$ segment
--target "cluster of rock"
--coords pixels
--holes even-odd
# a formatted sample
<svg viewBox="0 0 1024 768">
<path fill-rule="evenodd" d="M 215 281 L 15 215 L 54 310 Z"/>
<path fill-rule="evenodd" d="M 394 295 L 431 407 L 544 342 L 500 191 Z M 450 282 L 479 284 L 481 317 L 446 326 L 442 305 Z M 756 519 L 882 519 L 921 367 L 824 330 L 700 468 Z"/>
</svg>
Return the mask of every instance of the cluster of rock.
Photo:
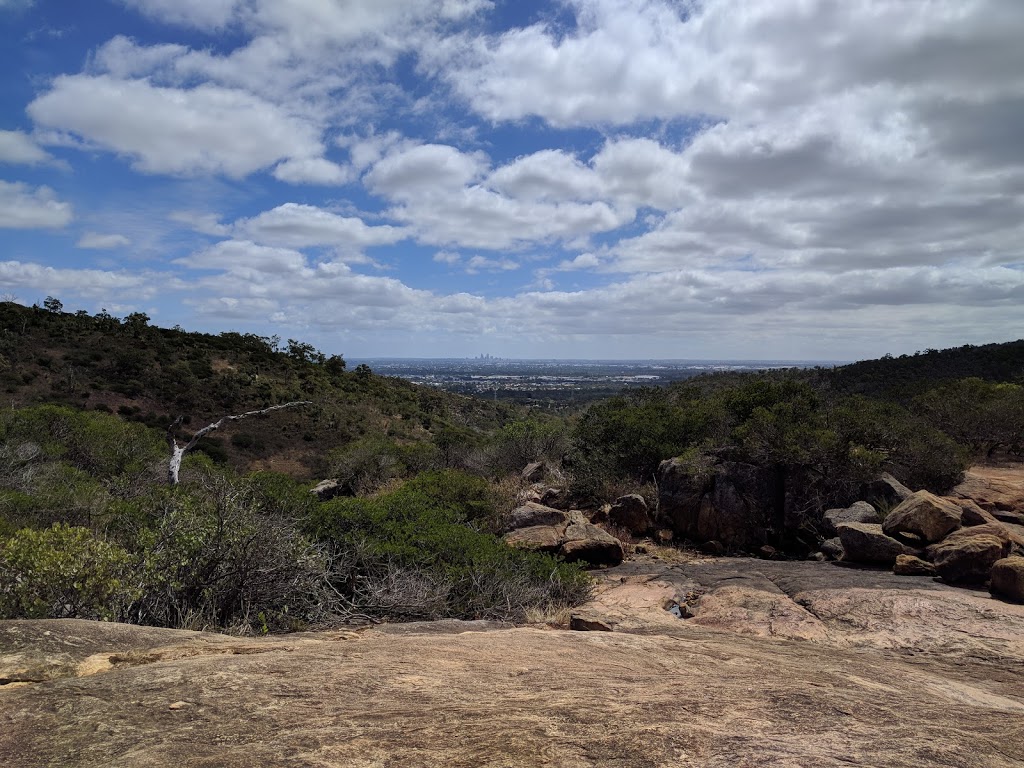
<svg viewBox="0 0 1024 768">
<path fill-rule="evenodd" d="M 504 520 L 504 539 L 509 545 L 517 548 L 558 554 L 569 562 L 581 562 L 591 565 L 616 565 L 622 562 L 625 554 L 622 542 L 592 522 L 579 510 L 562 510 L 529 501 L 514 509 Z"/>
<path fill-rule="evenodd" d="M 870 503 L 862 501 L 846 509 L 827 510 L 822 523 L 836 535 L 822 544 L 821 551 L 825 557 L 848 562 L 891 566 L 896 574 L 938 576 L 950 584 L 983 584 L 990 581 L 993 591 L 1015 600 L 1024 600 L 1024 514 L 1000 510 L 987 511 L 969 499 L 939 497 L 927 491 L 911 492 L 901 487 L 902 501 L 883 517 Z"/>
</svg>

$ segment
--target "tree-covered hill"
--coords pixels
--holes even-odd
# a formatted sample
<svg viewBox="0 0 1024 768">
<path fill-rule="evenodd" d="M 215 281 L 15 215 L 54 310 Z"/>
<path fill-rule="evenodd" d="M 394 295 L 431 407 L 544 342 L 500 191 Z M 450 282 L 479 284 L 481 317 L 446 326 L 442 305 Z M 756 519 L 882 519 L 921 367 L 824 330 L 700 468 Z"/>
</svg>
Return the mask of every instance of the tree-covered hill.
<svg viewBox="0 0 1024 768">
<path fill-rule="evenodd" d="M 930 349 L 911 355 L 892 356 L 888 355 L 878 359 L 862 361 L 828 370 L 817 370 L 819 378 L 842 392 L 906 401 L 941 384 L 967 378 L 975 378 L 990 382 L 1024 383 L 1024 339 L 1016 341 L 975 346 L 969 345 L 942 350 Z"/>
<path fill-rule="evenodd" d="M 199 448 L 215 459 L 241 469 L 275 469 L 299 477 L 324 476 L 331 471 L 332 454 L 365 440 L 386 439 L 398 445 L 427 445 L 442 451 L 451 443 L 471 444 L 478 436 L 503 424 L 517 411 L 507 405 L 450 394 L 377 375 L 363 365 L 350 372 L 341 356 L 326 356 L 302 341 L 228 332 L 215 335 L 155 327 L 139 312 L 120 319 L 107 313 L 65 313 L 54 298 L 41 307 L 26 307 L 10 302 L 0 303 L 0 387 L 8 405 L 59 404 L 81 409 L 111 412 L 161 430 L 182 416 L 181 432 L 184 436 L 224 416 L 292 401 L 313 401 L 310 406 L 277 412 L 271 417 L 245 420 L 204 439 Z"/>
</svg>

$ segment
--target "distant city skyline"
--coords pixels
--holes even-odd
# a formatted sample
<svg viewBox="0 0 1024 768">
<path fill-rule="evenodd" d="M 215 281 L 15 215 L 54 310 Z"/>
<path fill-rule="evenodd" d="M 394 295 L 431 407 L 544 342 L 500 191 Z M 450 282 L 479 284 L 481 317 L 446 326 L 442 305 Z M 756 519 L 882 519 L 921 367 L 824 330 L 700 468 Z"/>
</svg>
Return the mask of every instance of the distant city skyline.
<svg viewBox="0 0 1024 768">
<path fill-rule="evenodd" d="M 230 330 L 294 338 L 347 357 L 467 357 L 587 359 L 855 360 L 1024 337 L 1024 79 L 1024 4 L 999 0 L 849 0 L 520 0 L 94 0 L 0 0 L 0 217 L 0 292 L 29 305 L 55 295 L 71 310 L 147 313 L 157 324 L 215 333 Z"/>
</svg>

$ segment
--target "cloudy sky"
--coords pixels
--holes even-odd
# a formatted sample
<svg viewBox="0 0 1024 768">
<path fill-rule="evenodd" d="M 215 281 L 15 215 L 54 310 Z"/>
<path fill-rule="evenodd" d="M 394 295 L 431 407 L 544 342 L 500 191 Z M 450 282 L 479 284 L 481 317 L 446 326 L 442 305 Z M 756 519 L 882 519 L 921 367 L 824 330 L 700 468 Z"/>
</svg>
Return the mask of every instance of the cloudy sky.
<svg viewBox="0 0 1024 768">
<path fill-rule="evenodd" d="M 511 357 L 852 359 L 1024 337 L 1024 3 L 1019 0 L 579 0 L 0 0 L 0 293 L 29 304 L 54 294 L 71 310 L 145 311 L 157 324 L 209 331 L 235 330 L 299 338 L 350 357 L 499 355 Z"/>
</svg>

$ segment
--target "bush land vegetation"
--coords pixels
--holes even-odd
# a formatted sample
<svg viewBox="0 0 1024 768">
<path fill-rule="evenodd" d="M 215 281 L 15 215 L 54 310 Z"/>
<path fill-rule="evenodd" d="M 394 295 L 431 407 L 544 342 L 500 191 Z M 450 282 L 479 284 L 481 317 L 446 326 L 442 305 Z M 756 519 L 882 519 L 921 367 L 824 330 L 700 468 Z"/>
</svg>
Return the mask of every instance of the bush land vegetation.
<svg viewBox="0 0 1024 768">
<path fill-rule="evenodd" d="M 43 308 L 0 303 L 0 382 L 11 403 L 0 415 L 0 617 L 82 617 L 244 632 L 285 631 L 342 619 L 400 620 L 451 617 L 521 620 L 528 615 L 556 614 L 586 598 L 590 588 L 585 572 L 550 556 L 510 549 L 498 538 L 501 516 L 514 505 L 524 464 L 545 459 L 549 478 L 567 486 L 575 506 L 596 505 L 635 490 L 654 500 L 658 464 L 679 456 L 696 478 L 720 460 L 748 463 L 774 471 L 789 500 L 813 525 L 824 509 L 852 502 L 861 483 L 887 470 L 912 487 L 945 492 L 973 459 L 1020 454 L 1024 433 L 1024 341 L 884 359 L 837 368 L 703 376 L 663 388 L 635 389 L 560 417 L 428 389 L 345 365 L 302 342 L 234 333 L 208 335 L 153 327 L 144 315 L 70 314 L 49 300 Z M 242 421 L 208 437 L 185 459 L 180 486 L 167 487 L 165 429 L 180 415 L 186 434 L 229 414 L 302 399 L 314 405 Z M 336 478 L 339 497 L 319 502 L 309 489 L 318 478 Z"/>
</svg>

